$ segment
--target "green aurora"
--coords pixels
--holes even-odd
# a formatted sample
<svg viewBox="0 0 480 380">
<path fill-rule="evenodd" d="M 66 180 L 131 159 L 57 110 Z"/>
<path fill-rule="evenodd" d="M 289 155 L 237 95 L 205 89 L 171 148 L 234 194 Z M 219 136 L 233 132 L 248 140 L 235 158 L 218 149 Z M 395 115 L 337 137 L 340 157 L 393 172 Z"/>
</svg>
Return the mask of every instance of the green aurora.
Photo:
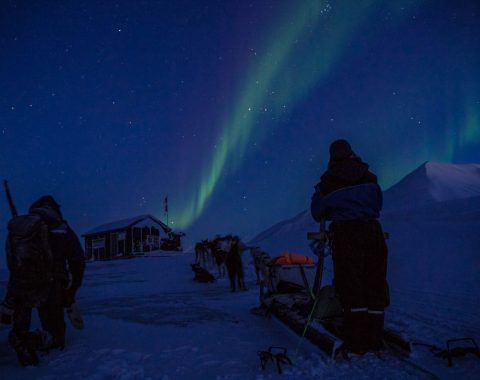
<svg viewBox="0 0 480 380">
<path fill-rule="evenodd" d="M 290 111 L 307 96 L 310 90 L 321 83 L 329 74 L 334 65 L 338 63 L 353 37 L 367 21 L 379 3 L 390 7 L 395 18 L 400 19 L 409 14 L 410 9 L 417 6 L 417 2 L 407 1 L 402 6 L 375 0 L 358 2 L 344 1 L 335 2 L 333 7 L 326 1 L 309 0 L 289 7 L 267 36 L 264 47 L 251 63 L 245 75 L 232 107 L 224 116 L 214 150 L 204 167 L 201 177 L 197 180 L 187 198 L 182 200 L 174 221 L 176 228 L 186 229 L 199 218 L 223 178 L 238 169 L 247 154 L 247 149 L 252 140 L 259 143 L 275 125 L 274 120 Z M 399 174 L 412 169 L 421 161 L 431 158 L 450 161 L 456 151 L 466 144 L 480 141 L 480 133 L 478 107 L 469 104 L 466 108 L 466 116 L 461 126 L 456 122 L 452 130 L 445 132 L 445 143 L 441 150 L 426 146 L 420 148 L 414 156 L 406 158 L 401 162 L 387 162 L 390 169 L 382 168 L 378 172 L 384 185 L 391 185 L 398 179 Z M 266 120 L 266 113 L 270 119 Z"/>
<path fill-rule="evenodd" d="M 373 1 L 367 1 L 360 4 L 348 2 L 341 2 L 336 9 L 332 10 L 328 2 L 318 1 L 305 1 L 301 5 L 287 11 L 288 19 L 281 22 L 273 31 L 260 58 L 255 62 L 243 81 L 245 85 L 239 92 L 232 111 L 225 116 L 210 163 L 205 169 L 198 188 L 198 192 L 193 192 L 185 204 L 185 208 L 180 211 L 175 223 L 178 228 L 188 228 L 201 214 L 216 188 L 223 174 L 237 168 L 244 158 L 248 144 L 254 135 L 257 140 L 265 135 L 268 127 L 274 127 L 274 123 L 264 123 L 259 128 L 257 122 L 267 110 L 277 116 L 286 110 L 291 109 L 307 94 L 309 90 L 327 76 L 329 71 L 338 59 L 356 29 L 367 17 Z"/>
</svg>

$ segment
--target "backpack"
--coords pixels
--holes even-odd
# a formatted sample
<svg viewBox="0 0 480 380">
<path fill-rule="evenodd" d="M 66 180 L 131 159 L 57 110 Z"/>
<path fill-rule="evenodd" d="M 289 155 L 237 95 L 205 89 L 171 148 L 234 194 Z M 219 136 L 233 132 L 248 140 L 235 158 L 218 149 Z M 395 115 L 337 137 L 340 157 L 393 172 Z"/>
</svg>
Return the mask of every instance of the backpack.
<svg viewBox="0 0 480 380">
<path fill-rule="evenodd" d="M 48 239 L 48 228 L 46 224 L 39 215 L 31 214 L 13 217 L 8 224 L 7 259 L 10 272 L 9 288 L 14 297 L 20 297 L 27 304 L 31 306 L 37 306 L 45 302 L 48 296 L 53 276 L 53 259 Z"/>
</svg>

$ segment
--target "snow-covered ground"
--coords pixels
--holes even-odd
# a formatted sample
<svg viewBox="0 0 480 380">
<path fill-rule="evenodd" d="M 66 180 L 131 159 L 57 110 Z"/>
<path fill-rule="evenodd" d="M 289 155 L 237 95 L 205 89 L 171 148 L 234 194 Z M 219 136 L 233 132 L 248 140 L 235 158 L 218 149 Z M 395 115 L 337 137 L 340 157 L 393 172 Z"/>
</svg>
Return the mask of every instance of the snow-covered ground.
<svg viewBox="0 0 480 380">
<path fill-rule="evenodd" d="M 192 253 L 170 254 L 160 253 L 151 257 L 88 264 L 84 284 L 78 295 L 78 303 L 84 315 L 86 326 L 82 332 L 68 327 L 65 351 L 53 351 L 41 357 L 41 365 L 37 368 L 20 368 L 13 353 L 7 345 L 8 327 L 0 326 L 0 363 L 1 379 L 294 379 L 374 378 L 379 379 L 431 378 L 433 377 L 394 357 L 377 358 L 373 353 L 347 361 L 334 362 L 315 347 L 295 335 L 277 321 L 251 314 L 250 309 L 258 305 L 258 294 L 250 258 L 245 256 L 248 292 L 230 293 L 227 279 L 220 279 L 214 284 L 193 283 L 190 265 L 194 258 Z M 469 186 L 477 180 L 476 166 L 461 171 L 463 180 L 458 182 L 449 165 L 439 169 L 436 165 L 436 177 L 422 175 L 403 189 L 441 187 L 443 200 L 428 200 L 408 210 L 405 192 L 397 189 L 397 198 L 386 195 L 388 201 L 382 222 L 389 233 L 389 275 L 392 303 L 386 312 L 387 324 L 401 331 L 415 341 L 430 343 L 443 347 L 449 338 L 473 337 L 480 343 L 480 201 L 477 195 L 478 187 L 470 187 L 468 196 L 444 196 L 452 193 L 463 194 L 458 187 Z M 308 254 L 306 231 L 318 229 L 306 211 L 291 219 L 280 223 L 256 237 L 253 242 L 273 255 L 285 249 Z M 480 360 L 472 355 L 454 360 L 454 368 L 448 368 L 446 361 L 433 357 L 426 347 L 416 346 L 412 355 L 414 360 L 445 379 L 476 379 L 480 373 Z M 295 364 L 279 376 L 271 362 L 265 371 L 261 370 L 256 351 L 265 350 L 270 346 L 284 346 Z M 437 178 L 443 178 L 442 171 L 449 174 L 450 193 Z M 0 289 L 4 288 L 7 273 L 3 270 L 0 274 Z M 401 199 L 400 204 L 394 205 L 395 199 Z M 36 317 L 32 325 L 39 326 Z"/>
<path fill-rule="evenodd" d="M 192 379 L 282 379 L 385 378 L 396 379 L 429 377 L 394 358 L 381 360 L 372 354 L 349 362 L 334 363 L 315 347 L 299 338 L 278 322 L 251 314 L 249 310 L 258 304 L 258 291 L 253 280 L 253 270 L 250 266 L 247 292 L 230 293 L 226 278 L 211 284 L 194 283 L 189 265 L 193 258 L 192 254 L 165 254 L 155 257 L 109 262 L 97 262 L 88 264 L 84 286 L 79 294 L 78 301 L 84 315 L 86 327 L 82 332 L 68 327 L 67 345 L 64 351 L 53 351 L 41 357 L 41 365 L 37 368 L 19 368 L 14 354 L 7 346 L 7 330 L 4 326 L 0 332 L 0 363 L 2 379 Z M 447 334 L 463 333 L 464 326 L 457 327 L 441 316 L 441 309 L 427 313 L 395 315 L 394 322 L 397 328 L 414 332 L 427 329 L 430 336 L 443 330 Z M 262 372 L 256 352 L 271 346 L 286 346 L 295 366 L 286 369 L 283 375 L 278 375 L 273 364 Z M 448 369 L 445 362 L 439 360 L 435 368 L 443 369 L 447 378 L 474 378 L 473 371 L 480 369 L 478 359 L 469 358 L 461 360 L 453 369 Z M 416 302 L 422 306 L 422 299 L 415 295 Z M 299 344 L 298 356 L 294 354 Z M 38 326 L 38 320 L 34 320 L 34 325 Z"/>
</svg>

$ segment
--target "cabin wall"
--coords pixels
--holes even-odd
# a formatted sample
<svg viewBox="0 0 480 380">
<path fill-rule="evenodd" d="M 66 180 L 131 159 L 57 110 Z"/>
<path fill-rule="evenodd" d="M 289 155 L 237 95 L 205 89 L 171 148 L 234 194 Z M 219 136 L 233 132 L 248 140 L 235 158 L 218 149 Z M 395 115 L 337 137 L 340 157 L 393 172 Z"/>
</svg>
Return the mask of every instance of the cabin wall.
<svg viewBox="0 0 480 380">
<path fill-rule="evenodd" d="M 126 237 L 125 242 L 125 252 L 126 256 L 129 256 L 133 254 L 132 249 L 132 230 L 133 229 L 129 228 L 125 230 Z"/>
<path fill-rule="evenodd" d="M 95 235 L 91 235 L 85 238 L 85 242 L 86 254 L 87 258 L 97 260 L 104 260 L 109 258 L 108 255 L 107 248 L 105 242 L 105 234 L 97 234 Z"/>
<path fill-rule="evenodd" d="M 97 260 L 107 260 L 142 254 L 160 249 L 165 239 L 170 238 L 169 234 L 164 230 L 165 226 L 157 221 L 153 217 L 148 217 L 127 228 L 99 233 L 85 237 L 85 249 L 87 258 Z"/>
</svg>

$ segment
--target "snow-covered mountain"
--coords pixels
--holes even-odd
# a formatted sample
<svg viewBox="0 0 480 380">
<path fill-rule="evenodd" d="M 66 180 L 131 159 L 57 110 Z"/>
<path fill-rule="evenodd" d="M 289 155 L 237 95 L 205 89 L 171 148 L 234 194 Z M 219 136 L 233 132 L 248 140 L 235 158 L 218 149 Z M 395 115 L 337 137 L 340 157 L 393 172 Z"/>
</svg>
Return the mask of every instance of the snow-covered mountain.
<svg viewBox="0 0 480 380">
<path fill-rule="evenodd" d="M 385 211 L 390 210 L 410 208 L 432 203 L 463 199 L 475 197 L 480 197 L 480 164 L 451 164 L 429 161 L 427 161 L 396 184 L 388 189 L 384 194 L 384 199 Z"/>
<path fill-rule="evenodd" d="M 309 210 L 306 210 L 291 218 L 278 223 L 257 235 L 247 243 L 250 246 L 259 246 L 272 256 L 274 256 L 285 250 L 310 255 L 310 250 L 306 236 L 307 231 L 317 231 L 319 227 L 317 223 L 312 218 Z"/>
</svg>

